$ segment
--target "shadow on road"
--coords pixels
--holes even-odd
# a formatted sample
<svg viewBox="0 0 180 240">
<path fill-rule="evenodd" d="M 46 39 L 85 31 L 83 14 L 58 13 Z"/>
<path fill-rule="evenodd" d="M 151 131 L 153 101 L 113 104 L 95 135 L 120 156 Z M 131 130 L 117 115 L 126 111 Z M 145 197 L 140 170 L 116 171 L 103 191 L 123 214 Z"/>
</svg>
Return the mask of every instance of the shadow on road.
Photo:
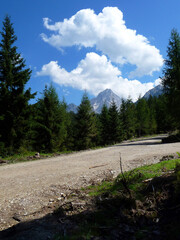
<svg viewBox="0 0 180 240">
<path fill-rule="evenodd" d="M 20 223 L 0 233 L 0 240 L 68 240 L 72 239 L 81 240 L 95 239 L 102 240 L 115 240 L 119 239 L 128 240 L 140 239 L 155 240 L 166 240 L 170 239 L 165 231 L 166 229 L 173 231 L 174 222 L 176 222 L 176 227 L 179 235 L 179 221 L 177 225 L 178 216 L 170 209 L 167 215 L 167 202 L 172 207 L 172 203 L 167 197 L 166 201 L 159 203 L 162 207 L 158 208 L 159 205 L 153 205 L 149 199 L 156 199 L 152 195 L 153 191 L 151 186 L 149 183 L 149 190 L 146 185 L 142 192 L 148 196 L 144 200 L 144 206 L 142 201 L 135 202 L 135 198 L 130 198 L 126 191 L 123 191 L 115 196 L 106 194 L 105 193 L 90 200 L 84 210 L 80 211 L 73 211 L 74 209 L 68 208 L 67 209 L 61 208 L 56 209 L 56 214 L 49 214 L 40 219 Z M 158 189 L 162 189 L 162 184 L 167 183 L 165 194 L 171 187 L 170 182 L 174 181 L 174 177 L 168 176 L 161 179 L 154 179 L 153 185 Z M 71 210 L 73 214 L 65 214 Z M 178 240 L 178 237 L 173 237 L 174 240 Z M 156 213 L 156 215 L 148 215 L 151 213 Z M 158 222 L 154 221 L 158 218 Z M 179 210 L 179 205 L 177 205 L 177 206 Z M 165 211 L 161 211 L 163 208 Z M 171 223 L 173 220 L 173 226 Z M 160 217 L 160 223 L 159 220 L 159 215 Z M 165 224 L 165 230 L 164 229 L 163 230 Z"/>
<path fill-rule="evenodd" d="M 123 143 L 118 145 L 114 145 L 118 147 L 123 146 L 133 146 L 131 145 L 135 146 L 138 146 L 143 145 L 141 146 L 146 145 L 159 145 L 163 144 L 159 141 L 160 142 L 156 141 L 152 142 L 153 141 L 149 142 L 135 142 Z"/>
<path fill-rule="evenodd" d="M 3 240 L 51 240 L 55 234 L 59 232 L 59 225 L 56 218 L 50 214 L 49 214 L 44 217 L 43 218 L 25 222 L 21 222 L 14 226 L 0 232 L 0 239 Z"/>
<path fill-rule="evenodd" d="M 130 146 L 134 145 L 132 146 L 148 145 L 158 145 L 162 144 L 162 139 L 166 137 L 166 136 L 163 135 L 163 136 L 152 137 L 140 139 L 132 141 L 127 141 L 120 144 L 114 145 L 118 147 L 123 146 Z"/>
</svg>

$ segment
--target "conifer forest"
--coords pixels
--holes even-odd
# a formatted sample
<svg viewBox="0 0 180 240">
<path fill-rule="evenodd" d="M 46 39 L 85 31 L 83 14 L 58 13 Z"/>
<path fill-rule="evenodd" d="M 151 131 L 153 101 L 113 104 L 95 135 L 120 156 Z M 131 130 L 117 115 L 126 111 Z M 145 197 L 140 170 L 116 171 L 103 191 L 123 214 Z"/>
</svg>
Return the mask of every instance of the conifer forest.
<svg viewBox="0 0 180 240">
<path fill-rule="evenodd" d="M 0 156 L 4 157 L 10 155 L 26 150 L 48 153 L 53 152 L 74 151 L 115 144 L 122 141 L 142 136 L 169 132 L 180 129 L 180 37 L 178 32 L 174 29 L 172 30 L 169 41 L 162 79 L 162 83 L 164 88 L 164 93 L 158 97 L 150 97 L 147 99 L 139 97 L 138 102 L 134 102 L 130 99 L 122 99 L 122 104 L 118 107 L 113 100 L 109 109 L 104 105 L 99 115 L 93 112 L 87 93 L 84 93 L 76 114 L 72 112 L 67 112 L 67 105 L 65 100 L 60 101 L 55 88 L 53 84 L 45 87 L 41 96 L 34 104 L 30 104 L 30 100 L 36 97 L 36 93 L 32 93 L 31 89 L 26 87 L 27 83 L 31 77 L 32 72 L 19 52 L 16 43 L 17 38 L 9 16 L 6 16 L 4 20 L 0 38 Z"/>
</svg>

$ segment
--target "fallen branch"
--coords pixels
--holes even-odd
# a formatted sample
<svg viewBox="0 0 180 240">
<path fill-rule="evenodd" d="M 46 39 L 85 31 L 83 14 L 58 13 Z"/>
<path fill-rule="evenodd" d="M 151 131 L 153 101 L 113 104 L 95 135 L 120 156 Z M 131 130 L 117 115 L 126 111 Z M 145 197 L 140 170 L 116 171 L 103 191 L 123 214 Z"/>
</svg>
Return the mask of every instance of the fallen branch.
<svg viewBox="0 0 180 240">
<path fill-rule="evenodd" d="M 106 166 L 109 164 L 104 164 L 102 165 L 101 165 L 89 167 L 89 169 L 101 167 Z"/>
</svg>

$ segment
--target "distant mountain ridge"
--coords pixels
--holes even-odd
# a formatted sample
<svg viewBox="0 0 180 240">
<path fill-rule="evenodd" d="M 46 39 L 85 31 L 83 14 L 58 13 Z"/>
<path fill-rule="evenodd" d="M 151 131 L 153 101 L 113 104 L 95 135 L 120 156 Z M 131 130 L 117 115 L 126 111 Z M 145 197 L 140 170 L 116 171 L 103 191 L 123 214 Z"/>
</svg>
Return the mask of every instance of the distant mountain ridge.
<svg viewBox="0 0 180 240">
<path fill-rule="evenodd" d="M 117 95 L 110 89 L 106 89 L 98 94 L 98 96 L 90 100 L 91 105 L 95 113 L 100 113 L 102 108 L 104 104 L 109 108 L 113 100 L 115 102 L 118 109 L 119 109 L 122 102 L 121 98 Z M 146 94 L 142 97 L 146 99 L 147 99 L 151 96 L 153 97 L 157 97 L 163 93 L 163 86 L 161 85 L 159 85 L 157 86 L 145 93 Z M 73 111 L 71 112 L 77 113 L 78 106 L 72 103 L 67 106 L 67 110 L 68 112 Z"/>
<path fill-rule="evenodd" d="M 90 100 L 91 105 L 95 113 L 100 113 L 102 108 L 104 104 L 109 108 L 112 102 L 113 101 L 114 101 L 118 109 L 119 109 L 120 106 L 122 101 L 121 102 L 121 98 L 114 93 L 111 89 L 106 89 L 98 94 L 98 96 Z M 71 112 L 77 113 L 77 108 L 79 107 L 72 103 L 67 106 L 67 110 L 68 112 L 73 111 Z"/>
<path fill-rule="evenodd" d="M 142 97 L 146 99 L 148 99 L 151 95 L 153 97 L 157 97 L 163 94 L 163 89 L 164 89 L 162 85 L 160 84 L 158 85 L 152 89 L 145 93 L 146 94 Z"/>
</svg>

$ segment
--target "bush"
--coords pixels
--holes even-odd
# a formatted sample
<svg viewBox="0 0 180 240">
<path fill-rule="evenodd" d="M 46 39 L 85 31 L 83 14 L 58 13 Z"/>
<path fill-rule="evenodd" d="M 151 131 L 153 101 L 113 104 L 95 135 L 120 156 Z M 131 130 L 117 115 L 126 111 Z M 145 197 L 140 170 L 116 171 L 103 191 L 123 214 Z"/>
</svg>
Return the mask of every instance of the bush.
<svg viewBox="0 0 180 240">
<path fill-rule="evenodd" d="M 179 133 L 175 135 L 171 135 L 166 138 L 162 139 L 162 143 L 169 143 L 180 142 L 180 133 Z"/>
</svg>

